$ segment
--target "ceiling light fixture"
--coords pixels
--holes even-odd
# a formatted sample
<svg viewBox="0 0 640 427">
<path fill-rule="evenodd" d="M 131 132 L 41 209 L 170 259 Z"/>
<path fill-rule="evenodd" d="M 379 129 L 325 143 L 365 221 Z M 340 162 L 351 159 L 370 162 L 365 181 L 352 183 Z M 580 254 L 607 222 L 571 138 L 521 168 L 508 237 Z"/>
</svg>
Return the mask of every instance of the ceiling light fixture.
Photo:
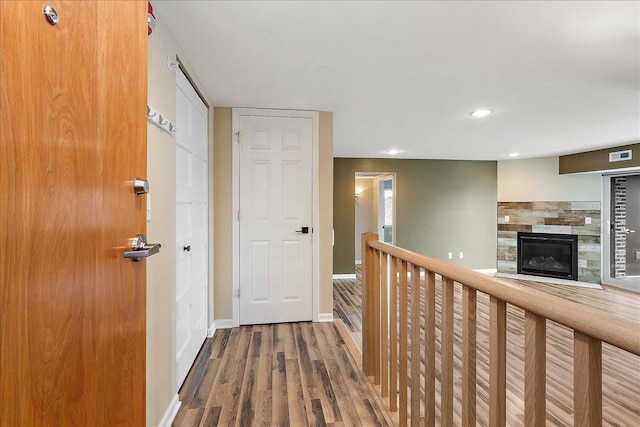
<svg viewBox="0 0 640 427">
<path fill-rule="evenodd" d="M 476 110 L 470 113 L 471 116 L 478 118 L 482 118 L 492 114 L 492 111 L 487 109 L 478 109 L 480 110 Z"/>
<path fill-rule="evenodd" d="M 510 153 L 509 156 L 509 157 L 514 158 L 519 156 L 519 153 L 518 153 L 512 152 L 514 153 Z"/>
<path fill-rule="evenodd" d="M 388 149 L 390 150 L 386 150 L 385 153 L 393 156 L 398 154 L 402 151 L 395 149 Z"/>
</svg>

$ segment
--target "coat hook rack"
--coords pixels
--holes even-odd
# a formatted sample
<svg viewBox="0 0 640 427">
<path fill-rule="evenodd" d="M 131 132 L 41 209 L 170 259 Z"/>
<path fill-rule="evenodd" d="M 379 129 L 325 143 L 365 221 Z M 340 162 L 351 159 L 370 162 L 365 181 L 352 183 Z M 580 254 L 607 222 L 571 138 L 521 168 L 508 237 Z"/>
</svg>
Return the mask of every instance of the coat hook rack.
<svg viewBox="0 0 640 427">
<path fill-rule="evenodd" d="M 171 135 L 175 134 L 177 129 L 174 123 L 169 120 L 155 109 L 147 104 L 147 120 L 158 127 L 162 130 Z"/>
</svg>

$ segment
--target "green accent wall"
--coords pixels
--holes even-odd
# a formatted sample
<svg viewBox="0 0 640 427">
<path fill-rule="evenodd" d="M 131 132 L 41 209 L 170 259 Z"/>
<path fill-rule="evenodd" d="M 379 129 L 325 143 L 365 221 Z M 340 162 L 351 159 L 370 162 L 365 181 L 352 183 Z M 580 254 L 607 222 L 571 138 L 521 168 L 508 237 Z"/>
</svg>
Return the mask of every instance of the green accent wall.
<svg viewBox="0 0 640 427">
<path fill-rule="evenodd" d="M 354 274 L 355 252 L 355 172 L 384 172 L 396 174 L 396 244 L 407 249 L 472 269 L 496 269 L 497 199 L 497 161 L 486 161 L 334 158 L 334 195 L 333 218 L 335 235 L 334 252 L 334 274 Z M 447 260 L 447 252 L 453 252 L 453 260 Z M 464 252 L 464 259 L 459 258 L 460 251 Z"/>
</svg>

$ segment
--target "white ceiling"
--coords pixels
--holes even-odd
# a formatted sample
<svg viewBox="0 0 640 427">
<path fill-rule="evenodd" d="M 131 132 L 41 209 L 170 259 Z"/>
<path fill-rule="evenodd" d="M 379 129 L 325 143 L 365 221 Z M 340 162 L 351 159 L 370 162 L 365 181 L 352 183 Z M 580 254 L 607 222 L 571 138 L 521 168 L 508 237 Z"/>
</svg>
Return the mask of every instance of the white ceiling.
<svg viewBox="0 0 640 427">
<path fill-rule="evenodd" d="M 376 2 L 300 1 L 296 2 L 236 1 L 153 1 L 154 9 L 169 27 L 207 97 L 217 106 L 321 110 L 334 112 L 334 156 L 339 157 L 389 157 L 383 151 L 393 147 L 403 151 L 396 157 L 443 159 L 506 159 L 511 152 L 518 152 L 521 158 L 573 153 L 640 141 L 640 1 L 472 1 Z M 481 107 L 491 109 L 495 113 L 484 119 L 471 118 L 469 112 Z"/>
</svg>

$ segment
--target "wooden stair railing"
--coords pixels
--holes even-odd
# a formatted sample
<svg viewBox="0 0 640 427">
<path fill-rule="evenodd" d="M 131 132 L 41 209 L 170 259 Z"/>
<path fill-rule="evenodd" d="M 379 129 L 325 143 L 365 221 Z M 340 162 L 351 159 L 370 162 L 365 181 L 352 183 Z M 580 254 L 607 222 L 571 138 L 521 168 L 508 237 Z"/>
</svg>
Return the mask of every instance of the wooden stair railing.
<svg viewBox="0 0 640 427">
<path fill-rule="evenodd" d="M 602 358 L 601 343 L 605 342 L 636 355 L 640 355 L 639 324 L 615 317 L 595 309 L 533 289 L 522 287 L 510 282 L 478 273 L 378 241 L 378 234 L 364 233 L 362 237 L 363 269 L 362 327 L 363 371 L 381 386 L 381 397 L 389 397 L 389 410 L 399 412 L 400 426 L 407 426 L 409 405 L 413 414 L 420 414 L 420 405 L 424 406 L 424 424 L 417 415 L 410 418 L 412 426 L 434 426 L 436 417 L 436 320 L 436 273 L 442 277 L 440 389 L 441 426 L 453 425 L 454 377 L 454 283 L 462 286 L 462 363 L 461 378 L 462 426 L 476 426 L 476 304 L 478 291 L 489 295 L 489 426 L 506 426 L 506 411 L 507 303 L 525 310 L 524 377 L 524 426 L 545 426 L 546 419 L 546 319 L 551 320 L 572 329 L 574 334 L 574 426 L 602 426 Z M 423 350 L 425 363 L 423 403 L 420 400 L 420 355 Z M 411 323 L 408 317 L 408 283 L 411 283 Z M 425 339 L 421 342 L 419 326 L 422 320 L 425 328 Z M 425 313 L 420 311 L 420 291 L 425 302 Z M 425 287 L 420 286 L 420 277 L 424 269 Z M 399 288 L 399 323 L 395 308 L 398 301 Z M 399 353 L 395 345 L 388 345 L 399 341 Z M 399 405 L 393 396 L 399 395 Z M 411 402 L 407 398 L 411 390 Z"/>
</svg>

